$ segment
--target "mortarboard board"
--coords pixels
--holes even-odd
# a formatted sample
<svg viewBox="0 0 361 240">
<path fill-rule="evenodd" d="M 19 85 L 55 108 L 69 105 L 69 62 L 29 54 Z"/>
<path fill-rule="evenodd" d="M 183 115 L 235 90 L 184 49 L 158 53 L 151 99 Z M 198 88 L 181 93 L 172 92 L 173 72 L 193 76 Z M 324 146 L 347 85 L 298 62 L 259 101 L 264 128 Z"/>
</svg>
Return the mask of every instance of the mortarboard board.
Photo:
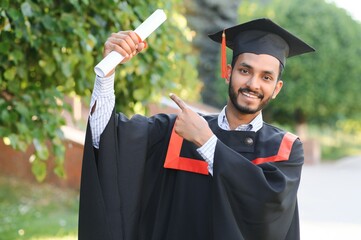
<svg viewBox="0 0 361 240">
<path fill-rule="evenodd" d="M 275 23 L 268 19 L 263 18 L 251 21 L 208 35 L 214 42 L 222 43 L 222 77 L 226 77 L 226 59 L 225 46 L 226 46 L 233 50 L 233 58 L 243 53 L 268 54 L 278 59 L 284 67 L 287 58 L 309 52 L 315 51 L 316 50 L 303 41 Z"/>
</svg>

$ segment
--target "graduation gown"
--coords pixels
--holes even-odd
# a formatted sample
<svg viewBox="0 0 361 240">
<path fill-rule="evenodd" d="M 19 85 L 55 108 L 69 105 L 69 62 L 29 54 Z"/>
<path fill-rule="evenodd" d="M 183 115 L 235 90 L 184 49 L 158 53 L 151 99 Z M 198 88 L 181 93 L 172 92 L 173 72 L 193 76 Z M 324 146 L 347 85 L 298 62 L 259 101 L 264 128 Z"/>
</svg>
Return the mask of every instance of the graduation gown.
<svg viewBox="0 0 361 240">
<path fill-rule="evenodd" d="M 136 114 L 131 120 L 122 115 L 114 113 L 101 136 L 98 151 L 92 147 L 91 129 L 88 125 L 84 150 L 80 196 L 79 223 L 79 240 L 101 239 L 110 240 L 224 240 L 280 240 L 284 239 L 295 240 L 299 239 L 299 224 L 297 202 L 297 193 L 303 161 L 303 149 L 300 140 L 295 136 L 265 123 L 257 133 L 253 132 L 225 131 L 218 127 L 217 116 L 204 116 L 218 139 L 215 151 L 213 176 L 208 174 L 207 164 L 197 152 L 194 144 L 184 140 L 172 131 L 176 116 L 162 114 L 147 118 Z"/>
</svg>

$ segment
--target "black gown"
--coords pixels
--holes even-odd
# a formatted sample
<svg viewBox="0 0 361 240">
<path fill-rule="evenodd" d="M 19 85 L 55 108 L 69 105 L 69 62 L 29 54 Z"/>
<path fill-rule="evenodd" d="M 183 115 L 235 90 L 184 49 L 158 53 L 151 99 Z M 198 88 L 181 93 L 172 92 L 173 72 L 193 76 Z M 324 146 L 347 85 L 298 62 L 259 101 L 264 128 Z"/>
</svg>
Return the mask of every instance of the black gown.
<svg viewBox="0 0 361 240">
<path fill-rule="evenodd" d="M 138 115 L 129 120 L 122 114 L 114 113 L 100 138 L 99 150 L 93 149 L 90 128 L 88 124 L 84 152 L 80 196 L 79 223 L 79 240 L 101 239 L 108 240 L 258 240 L 299 240 L 299 224 L 297 202 L 297 194 L 303 161 L 303 149 L 300 140 L 295 136 L 265 123 L 257 133 L 253 132 L 225 131 L 218 127 L 217 116 L 204 116 L 218 139 L 215 151 L 213 176 L 208 174 L 206 163 L 197 152 L 195 145 L 182 139 L 172 131 L 176 115 L 159 114 L 149 118 Z"/>
</svg>

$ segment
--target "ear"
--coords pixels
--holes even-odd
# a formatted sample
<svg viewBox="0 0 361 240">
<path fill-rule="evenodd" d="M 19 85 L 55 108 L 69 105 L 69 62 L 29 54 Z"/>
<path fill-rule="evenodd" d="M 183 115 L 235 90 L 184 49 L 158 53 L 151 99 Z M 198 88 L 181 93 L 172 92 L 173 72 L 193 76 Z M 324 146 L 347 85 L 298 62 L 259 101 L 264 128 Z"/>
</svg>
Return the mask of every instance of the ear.
<svg viewBox="0 0 361 240">
<path fill-rule="evenodd" d="M 232 67 L 229 63 L 227 66 L 227 78 L 225 80 L 226 84 L 229 84 L 231 76 L 232 71 Z"/>
<path fill-rule="evenodd" d="M 283 85 L 283 81 L 282 80 L 278 80 L 275 87 L 272 97 L 272 99 L 275 99 L 277 95 L 278 95 L 281 90 Z"/>
</svg>

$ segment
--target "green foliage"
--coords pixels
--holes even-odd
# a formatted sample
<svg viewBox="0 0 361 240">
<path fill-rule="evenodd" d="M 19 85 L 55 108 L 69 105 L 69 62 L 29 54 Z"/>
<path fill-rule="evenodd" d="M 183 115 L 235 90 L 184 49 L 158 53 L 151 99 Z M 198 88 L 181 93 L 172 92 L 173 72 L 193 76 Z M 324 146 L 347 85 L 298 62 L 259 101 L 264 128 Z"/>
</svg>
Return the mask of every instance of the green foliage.
<svg viewBox="0 0 361 240">
<path fill-rule="evenodd" d="M 288 59 L 283 77 L 284 86 L 277 98 L 264 112 L 267 117 L 282 123 L 309 121 L 307 122 L 333 124 L 338 119 L 354 117 L 358 114 L 360 107 L 356 100 L 361 90 L 361 85 L 358 78 L 361 74 L 361 47 L 360 43 L 361 35 L 361 24 L 353 19 L 342 9 L 338 8 L 333 4 L 318 0 L 294 0 L 288 1 L 270 0 L 268 5 L 257 4 L 253 1 L 244 1 L 240 9 L 240 14 L 242 21 L 260 17 L 268 17 L 306 41 L 316 49 L 316 53 L 309 54 Z"/>
<path fill-rule="evenodd" d="M 64 175 L 63 164 L 65 148 L 62 143 L 63 137 L 60 127 L 65 123 L 60 113 L 65 110 L 70 111 L 69 106 L 63 102 L 65 96 L 72 95 L 89 96 L 93 87 L 94 77 L 93 67 L 102 57 L 103 44 L 111 33 L 121 30 L 134 29 L 157 8 L 164 8 L 169 20 L 148 39 L 149 49 L 143 54 L 121 67 L 117 74 L 117 79 L 115 87 L 117 95 L 117 109 L 127 113 L 144 111 L 144 105 L 148 99 L 155 99 L 163 93 L 171 90 L 178 93 L 184 98 L 193 98 L 200 89 L 195 68 L 196 64 L 195 59 L 189 56 L 191 52 L 189 32 L 182 14 L 181 0 L 161 1 L 133 1 L 105 0 L 93 2 L 86 0 L 57 1 L 53 0 L 3 0 L 0 7 L 0 137 L 14 148 L 23 151 L 32 143 L 36 149 L 30 160 L 33 164 L 33 171 L 39 181 L 46 177 L 46 161 L 51 153 L 55 155 L 57 165 L 54 170 L 60 176 Z M 50 139 L 50 145 L 46 144 Z"/>
</svg>

